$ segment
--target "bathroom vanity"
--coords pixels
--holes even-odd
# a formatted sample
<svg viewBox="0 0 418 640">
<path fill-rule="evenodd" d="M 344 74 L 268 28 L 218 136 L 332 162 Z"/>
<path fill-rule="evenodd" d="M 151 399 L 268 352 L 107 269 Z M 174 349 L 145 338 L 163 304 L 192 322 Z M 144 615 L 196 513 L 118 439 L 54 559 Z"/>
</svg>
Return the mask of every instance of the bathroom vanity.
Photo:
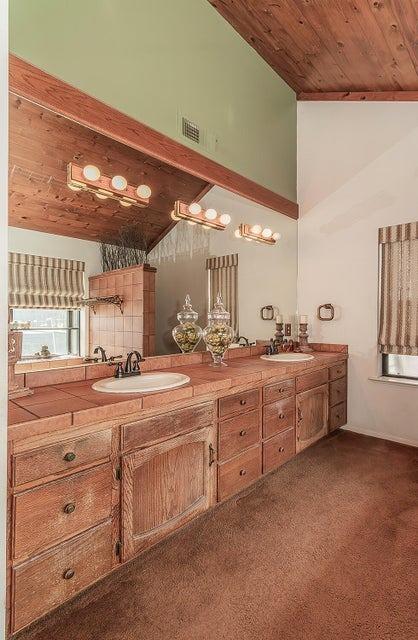
<svg viewBox="0 0 418 640">
<path fill-rule="evenodd" d="M 241 348 L 229 353 L 228 367 L 210 368 L 206 353 L 148 358 L 143 370 L 166 370 L 185 373 L 191 378 L 188 385 L 164 392 L 118 396 L 92 390 L 92 382 L 107 375 L 102 365 L 28 374 L 28 383 L 35 388 L 33 396 L 10 403 L 10 510 L 9 578 L 10 632 L 15 633 L 220 502 L 232 497 L 284 464 L 307 447 L 346 423 L 347 371 L 347 349 L 342 345 L 318 345 L 313 359 L 307 363 L 281 364 L 260 360 L 261 347 Z"/>
</svg>

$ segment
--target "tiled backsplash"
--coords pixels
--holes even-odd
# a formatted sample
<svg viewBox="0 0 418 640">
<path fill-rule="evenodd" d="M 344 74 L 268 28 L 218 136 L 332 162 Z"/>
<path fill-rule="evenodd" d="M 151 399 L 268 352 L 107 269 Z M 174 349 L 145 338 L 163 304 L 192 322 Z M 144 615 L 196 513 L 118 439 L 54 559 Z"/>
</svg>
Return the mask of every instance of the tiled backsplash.
<svg viewBox="0 0 418 640">
<path fill-rule="evenodd" d="M 140 265 L 132 267 L 106 272 L 89 278 L 89 297 L 120 295 L 123 299 L 123 315 L 115 305 L 97 305 L 95 314 L 90 310 L 89 352 L 91 356 L 95 347 L 99 345 L 103 347 L 109 356 L 122 355 L 126 357 L 127 353 L 135 349 L 140 351 L 143 356 L 153 356 L 155 351 L 155 269 L 146 265 Z"/>
</svg>

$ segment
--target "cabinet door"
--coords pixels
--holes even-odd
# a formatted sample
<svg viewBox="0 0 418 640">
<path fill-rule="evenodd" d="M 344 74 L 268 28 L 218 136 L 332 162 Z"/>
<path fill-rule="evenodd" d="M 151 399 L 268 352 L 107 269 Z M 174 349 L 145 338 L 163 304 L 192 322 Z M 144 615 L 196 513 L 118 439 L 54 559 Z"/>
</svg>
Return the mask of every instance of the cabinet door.
<svg viewBox="0 0 418 640">
<path fill-rule="evenodd" d="M 313 443 L 322 437 L 327 434 L 328 412 L 328 385 L 326 384 L 296 395 L 297 418 L 296 441 L 296 451 L 299 452 Z"/>
<path fill-rule="evenodd" d="M 164 442 L 124 456 L 122 463 L 122 507 L 123 559 L 127 560 L 164 537 L 210 507 L 216 500 L 215 427 L 211 426 L 191 433 L 179 436 Z"/>
</svg>

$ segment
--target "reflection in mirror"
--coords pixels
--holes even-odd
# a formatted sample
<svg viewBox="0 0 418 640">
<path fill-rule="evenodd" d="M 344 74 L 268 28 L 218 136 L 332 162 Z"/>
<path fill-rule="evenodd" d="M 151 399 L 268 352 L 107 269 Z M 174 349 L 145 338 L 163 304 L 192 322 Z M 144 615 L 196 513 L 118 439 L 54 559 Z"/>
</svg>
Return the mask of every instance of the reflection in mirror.
<svg viewBox="0 0 418 640">
<path fill-rule="evenodd" d="M 22 358 L 28 360 L 83 359 L 101 360 L 104 354 L 95 347 L 103 347 L 107 359 L 137 349 L 146 356 L 181 352 L 171 333 L 188 294 L 198 315 L 197 324 L 203 329 L 207 323 L 207 316 L 219 291 L 229 312 L 235 338 L 242 336 L 252 342 L 271 338 L 275 330 L 274 320 L 262 319 L 261 308 L 270 304 L 286 317 L 296 312 L 297 222 L 285 216 L 261 206 L 122 144 L 19 97 L 10 95 L 10 192 L 9 245 L 12 258 L 11 302 L 13 326 L 23 330 Z M 203 218 L 211 209 L 226 225 L 224 230 L 209 229 L 193 220 L 174 219 L 171 215 L 177 201 L 200 204 Z M 93 189 L 69 189 L 67 169 L 70 162 L 82 168 L 88 165 L 98 168 L 101 176 L 89 174 Z M 266 244 L 239 237 L 235 233 L 241 224 L 268 230 L 281 236 L 275 243 Z M 128 189 L 140 187 L 141 206 L 129 206 Z M 110 197 L 93 186 L 105 177 L 109 178 L 107 189 L 117 189 Z M 81 264 L 84 276 L 83 291 L 71 291 Z M 122 311 L 108 300 L 118 296 L 123 299 Z M 202 339 L 195 349 L 203 351 L 206 347 Z"/>
</svg>

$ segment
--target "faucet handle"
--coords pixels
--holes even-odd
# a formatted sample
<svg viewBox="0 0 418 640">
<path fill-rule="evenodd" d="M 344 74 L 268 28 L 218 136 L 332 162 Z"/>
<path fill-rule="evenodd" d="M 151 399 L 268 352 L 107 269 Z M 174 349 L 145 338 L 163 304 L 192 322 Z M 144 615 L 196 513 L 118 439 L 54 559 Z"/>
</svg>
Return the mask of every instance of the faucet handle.
<svg viewBox="0 0 418 640">
<path fill-rule="evenodd" d="M 124 369 L 123 364 L 122 362 L 118 362 L 116 366 L 114 376 L 116 378 L 122 378 L 124 375 Z"/>
</svg>

